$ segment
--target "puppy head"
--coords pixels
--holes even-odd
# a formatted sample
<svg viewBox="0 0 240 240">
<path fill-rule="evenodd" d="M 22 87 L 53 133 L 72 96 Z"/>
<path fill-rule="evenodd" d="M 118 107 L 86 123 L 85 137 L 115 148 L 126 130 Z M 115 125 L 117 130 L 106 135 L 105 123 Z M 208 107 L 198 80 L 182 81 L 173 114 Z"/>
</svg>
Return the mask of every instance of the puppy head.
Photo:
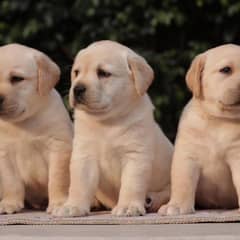
<svg viewBox="0 0 240 240">
<path fill-rule="evenodd" d="M 153 71 L 144 59 L 128 48 L 118 43 L 110 41 L 101 41 L 92 44 L 78 53 L 73 66 L 71 75 L 72 83 L 70 93 L 70 105 L 93 114 L 104 114 L 111 111 L 123 111 L 129 108 L 131 104 L 141 98 L 146 92 L 153 79 Z"/>
<path fill-rule="evenodd" d="M 56 64 L 51 61 L 46 55 L 34 49 L 17 44 L 11 44 L 0 47 L 0 118 L 15 122 L 23 120 L 27 118 L 38 111 L 43 101 L 59 79 L 60 71 Z"/>
<path fill-rule="evenodd" d="M 197 56 L 193 61 L 187 73 L 186 77 L 186 81 L 189 88 L 193 92 L 193 97 L 197 99 L 213 114 L 221 115 L 232 118 L 237 115 L 240 115 L 240 46 L 235 45 L 231 44 L 227 44 L 209 50 Z"/>
</svg>

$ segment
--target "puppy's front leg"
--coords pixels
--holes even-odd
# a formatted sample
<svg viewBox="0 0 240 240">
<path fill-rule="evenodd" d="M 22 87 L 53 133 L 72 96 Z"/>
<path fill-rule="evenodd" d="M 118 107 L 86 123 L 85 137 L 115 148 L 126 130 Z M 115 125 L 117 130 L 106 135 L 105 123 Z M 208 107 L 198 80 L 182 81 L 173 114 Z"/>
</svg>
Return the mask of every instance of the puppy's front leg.
<svg viewBox="0 0 240 240">
<path fill-rule="evenodd" d="M 229 165 L 231 170 L 233 182 L 235 188 L 237 193 L 238 201 L 238 206 L 240 211 L 240 171 L 239 173 L 240 165 L 240 158 L 237 158 L 236 155 L 234 159 L 233 157 L 229 162 Z"/>
<path fill-rule="evenodd" d="M 17 171 L 17 169 L 15 165 L 11 162 L 11 160 L 7 154 L 1 153 L 0 160 L 0 174 L 1 186 L 2 198 L 0 202 L 0 214 L 6 213 L 9 214 L 13 213 L 18 212 L 24 207 L 24 198 L 25 192 L 24 185 Z"/>
<path fill-rule="evenodd" d="M 118 202 L 117 206 L 113 208 L 112 213 L 118 216 L 135 216 L 144 215 L 146 211 L 144 206 L 146 194 L 148 186 L 151 173 L 151 164 L 147 158 L 146 160 L 146 156 L 141 156 L 137 154 L 134 156 L 126 156 L 127 160 L 124 164 L 122 171 L 121 180 L 121 185 Z"/>
<path fill-rule="evenodd" d="M 81 147 L 74 145 L 74 149 L 72 155 L 70 166 L 70 186 L 68 199 L 64 206 L 52 213 L 57 216 L 84 216 L 89 214 L 90 210 L 91 202 L 92 204 L 97 189 L 99 177 L 99 171 L 97 162 L 95 157 L 94 151 L 89 151 L 86 153 L 84 153 L 85 146 Z"/>
<path fill-rule="evenodd" d="M 69 167 L 71 155 L 71 150 L 67 149 L 63 152 L 64 146 L 62 146 L 58 152 L 54 151 L 50 153 L 49 172 L 48 192 L 49 196 L 49 202 L 47 210 L 48 213 L 52 213 L 54 211 L 62 205 L 63 205 L 66 200 L 68 195 L 69 182 Z"/>
<path fill-rule="evenodd" d="M 192 157 L 192 153 L 186 151 L 182 151 L 182 149 L 187 149 L 179 146 L 177 146 L 174 154 L 171 173 L 171 198 L 168 204 L 164 205 L 159 209 L 158 213 L 162 215 L 169 215 L 188 214 L 194 212 L 195 196 L 196 189 L 200 174 L 200 169 L 196 162 Z"/>
</svg>

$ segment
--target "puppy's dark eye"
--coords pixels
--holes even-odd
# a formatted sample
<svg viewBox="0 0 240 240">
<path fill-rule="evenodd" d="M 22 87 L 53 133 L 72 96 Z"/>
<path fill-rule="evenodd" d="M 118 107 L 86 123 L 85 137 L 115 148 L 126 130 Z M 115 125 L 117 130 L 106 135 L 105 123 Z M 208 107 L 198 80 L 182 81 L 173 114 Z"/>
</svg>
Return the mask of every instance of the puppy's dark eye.
<svg viewBox="0 0 240 240">
<path fill-rule="evenodd" d="M 228 66 L 226 66 L 224 67 L 219 70 L 221 73 L 227 74 L 231 74 L 232 72 L 232 68 Z"/>
<path fill-rule="evenodd" d="M 16 76 L 11 76 L 10 80 L 12 84 L 14 84 L 20 82 L 24 80 L 24 77 Z"/>
<path fill-rule="evenodd" d="M 111 76 L 112 74 L 102 69 L 98 69 L 97 72 L 98 77 L 101 78 L 107 78 Z"/>
<path fill-rule="evenodd" d="M 74 70 L 74 75 L 76 78 L 79 74 L 79 70 Z"/>
</svg>

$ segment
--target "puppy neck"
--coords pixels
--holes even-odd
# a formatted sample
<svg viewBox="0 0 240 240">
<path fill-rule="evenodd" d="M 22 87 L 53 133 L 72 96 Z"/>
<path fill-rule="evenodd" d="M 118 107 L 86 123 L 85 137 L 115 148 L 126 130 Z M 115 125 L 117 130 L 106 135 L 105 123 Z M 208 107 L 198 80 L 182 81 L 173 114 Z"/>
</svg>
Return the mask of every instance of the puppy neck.
<svg viewBox="0 0 240 240">
<path fill-rule="evenodd" d="M 83 121 L 88 122 L 89 120 L 95 122 L 96 124 L 103 125 L 123 125 L 127 123 L 128 123 L 128 125 L 147 118 L 152 118 L 153 120 L 153 112 L 154 108 L 152 103 L 148 95 L 146 93 L 145 95 L 141 97 L 137 100 L 128 104 L 128 105 L 118 109 L 118 111 L 115 111 L 111 110 L 107 113 L 102 114 L 104 115 L 95 115 L 75 108 L 74 117 L 77 121 Z"/>
</svg>

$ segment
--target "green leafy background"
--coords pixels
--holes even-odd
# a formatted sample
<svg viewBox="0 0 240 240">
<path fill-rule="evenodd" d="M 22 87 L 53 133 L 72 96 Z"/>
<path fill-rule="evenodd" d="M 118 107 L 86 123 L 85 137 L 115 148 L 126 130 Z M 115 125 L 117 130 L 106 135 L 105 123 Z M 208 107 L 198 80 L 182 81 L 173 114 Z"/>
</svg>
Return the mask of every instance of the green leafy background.
<svg viewBox="0 0 240 240">
<path fill-rule="evenodd" d="M 240 38 L 240 1 L 221 0 L 217 1 L 209 0 L 194 0 L 190 1 L 184 0 L 101 0 L 50 0 L 46 1 L 42 0 L 0 0 L 0 45 L 15 42 L 21 43 L 38 49 L 48 54 L 62 68 L 62 77 L 57 87 L 67 105 L 67 96 L 70 83 L 69 76 L 74 55 L 82 48 L 95 41 L 105 39 L 115 40 L 128 46 L 144 56 L 152 66 L 155 72 L 155 80 L 149 91 L 156 108 L 156 118 L 169 138 L 174 140 L 178 121 L 183 107 L 191 96 L 185 85 L 185 74 L 193 57 L 197 54 L 211 47 L 228 42 L 238 43 Z"/>
</svg>

